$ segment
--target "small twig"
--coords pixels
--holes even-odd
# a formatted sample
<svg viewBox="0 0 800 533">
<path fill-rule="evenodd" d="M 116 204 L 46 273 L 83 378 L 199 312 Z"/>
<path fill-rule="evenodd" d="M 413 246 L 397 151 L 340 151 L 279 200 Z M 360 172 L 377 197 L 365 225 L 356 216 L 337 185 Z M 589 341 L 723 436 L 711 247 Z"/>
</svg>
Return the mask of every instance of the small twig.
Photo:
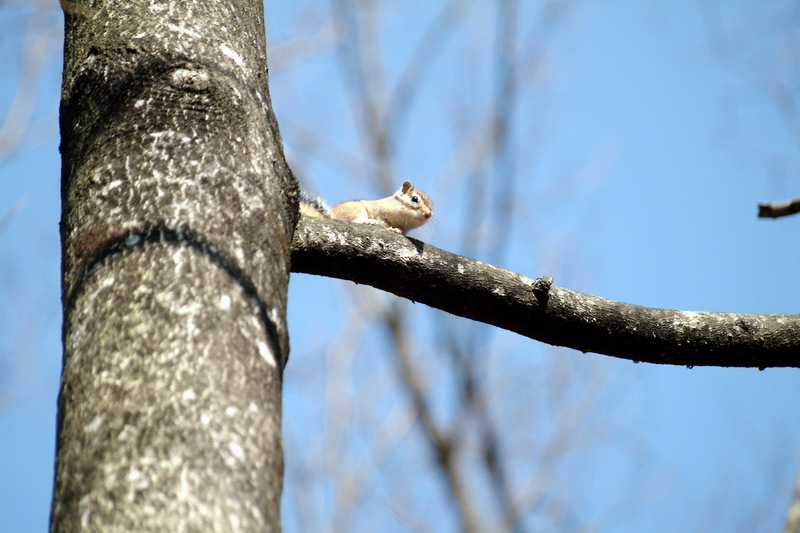
<svg viewBox="0 0 800 533">
<path fill-rule="evenodd" d="M 429 402 L 426 400 L 420 372 L 414 369 L 411 359 L 411 352 L 407 342 L 408 338 L 405 334 L 404 315 L 394 308 L 383 317 L 394 344 L 401 377 L 412 398 L 412 403 L 423 433 L 435 455 L 434 461 L 447 483 L 457 506 L 462 529 L 466 533 L 477 533 L 479 529 L 473 504 L 468 495 L 463 475 L 457 464 L 455 444 L 451 436 L 436 423 Z"/>
<path fill-rule="evenodd" d="M 783 202 L 767 203 L 759 203 L 758 206 L 759 210 L 758 217 L 765 218 L 776 218 L 791 215 L 800 212 L 800 197 Z"/>
</svg>

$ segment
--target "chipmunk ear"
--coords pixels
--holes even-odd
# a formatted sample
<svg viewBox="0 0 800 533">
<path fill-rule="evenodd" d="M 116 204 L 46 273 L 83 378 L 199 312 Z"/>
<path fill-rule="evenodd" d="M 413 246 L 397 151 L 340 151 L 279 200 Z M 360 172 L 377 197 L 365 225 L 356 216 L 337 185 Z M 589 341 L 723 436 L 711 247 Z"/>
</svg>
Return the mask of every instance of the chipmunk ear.
<svg viewBox="0 0 800 533">
<path fill-rule="evenodd" d="M 401 193 L 405 194 L 413 188 L 413 186 L 411 182 L 407 180 L 403 182 L 401 189 Z"/>
</svg>

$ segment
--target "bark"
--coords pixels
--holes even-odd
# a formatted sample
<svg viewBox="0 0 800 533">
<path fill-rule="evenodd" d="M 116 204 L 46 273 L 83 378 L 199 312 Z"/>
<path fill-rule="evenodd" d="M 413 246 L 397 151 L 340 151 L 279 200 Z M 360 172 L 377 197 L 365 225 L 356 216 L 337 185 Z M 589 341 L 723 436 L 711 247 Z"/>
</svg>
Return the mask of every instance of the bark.
<svg viewBox="0 0 800 533">
<path fill-rule="evenodd" d="M 800 198 L 796 198 L 782 202 L 768 203 L 758 203 L 758 217 L 765 218 L 777 218 L 794 214 L 800 212 Z"/>
<path fill-rule="evenodd" d="M 292 271 L 330 276 L 366 284 L 450 313 L 497 326 L 546 343 L 638 361 L 689 366 L 770 367 L 800 367 L 800 315 L 766 315 L 686 311 L 650 308 L 618 302 L 551 285 L 551 278 L 532 279 L 498 267 L 441 250 L 421 241 L 397 235 L 379 228 L 304 217 L 299 224 L 293 242 Z"/>
<path fill-rule="evenodd" d="M 103 1 L 61 2 L 65 12 L 65 53 L 61 108 L 64 364 L 59 405 L 55 490 L 51 521 L 51 531 L 280 531 L 279 510 L 283 465 L 281 442 L 281 374 L 289 351 L 285 315 L 291 239 L 296 219 L 296 184 L 283 158 L 281 142 L 268 92 L 263 9 L 261 0 L 153 1 Z"/>
</svg>

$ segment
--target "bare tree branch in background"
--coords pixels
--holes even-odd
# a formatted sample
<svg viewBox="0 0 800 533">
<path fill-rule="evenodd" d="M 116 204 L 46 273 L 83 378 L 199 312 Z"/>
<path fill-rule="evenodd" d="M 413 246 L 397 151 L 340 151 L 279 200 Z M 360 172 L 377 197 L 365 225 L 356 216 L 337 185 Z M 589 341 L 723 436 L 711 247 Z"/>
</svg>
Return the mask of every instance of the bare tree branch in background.
<svg viewBox="0 0 800 533">
<path fill-rule="evenodd" d="M 738 20 L 726 20 L 718 6 L 719 0 L 706 0 L 700 3 L 704 9 L 711 47 L 735 73 L 744 75 L 750 84 L 769 95 L 785 125 L 787 133 L 800 149 L 800 46 L 800 28 L 796 23 L 796 6 L 791 3 L 777 3 L 753 9 L 752 16 Z M 800 198 L 783 202 L 758 204 L 758 218 L 776 218 L 800 212 Z M 797 153 L 785 157 L 794 159 L 792 163 L 781 162 L 779 166 L 789 167 L 787 174 L 796 190 L 800 181 L 800 164 Z M 740 37 L 753 33 L 754 26 L 760 34 L 760 39 L 748 39 Z M 737 114 L 734 108 L 732 115 Z M 774 153 L 768 156 L 774 158 Z"/>
<path fill-rule="evenodd" d="M 57 3 L 47 0 L 13 0 L 0 3 L 0 75 L 7 91 L 0 100 L 0 183 L 5 199 L 14 204 L 0 207 L 0 247 L 9 251 L 12 234 L 22 227 L 29 239 L 46 240 L 43 234 L 31 234 L 25 221 L 30 205 L 42 200 L 27 181 L 9 171 L 6 165 L 18 154 L 57 139 L 57 97 L 47 98 L 45 89 L 58 86 L 52 64 L 58 57 L 63 40 L 62 24 Z M 42 280 L 17 275 L 15 261 L 16 250 L 0 255 L 0 299 L 5 305 L 0 307 L 0 322 L 5 326 L 0 343 L 0 409 L 16 402 L 13 383 L 18 383 L 28 366 L 43 360 L 51 354 L 42 352 L 43 333 L 57 318 L 51 310 L 49 296 L 55 288 Z M 41 374 L 35 371 L 37 384 L 27 383 L 19 388 L 28 392 L 38 388 Z M 12 180 L 23 187 L 22 191 L 13 194 L 14 186 L 8 187 Z M 50 264 L 58 264 L 57 252 L 53 251 Z M 53 176 L 54 191 L 57 177 Z M 40 265 L 25 265 L 36 268 Z"/>
<path fill-rule="evenodd" d="M 332 2 L 335 33 L 342 42 L 337 56 L 349 106 L 363 150 L 362 160 L 338 147 L 338 139 L 327 139 L 299 123 L 289 122 L 289 142 L 303 153 L 328 160 L 359 185 L 360 195 L 372 184 L 380 193 L 396 188 L 402 150 L 411 140 L 406 131 L 416 103 L 427 97 L 438 98 L 440 108 L 450 109 L 456 152 L 442 155 L 458 169 L 444 180 L 459 189 L 468 205 L 459 231 L 452 233 L 461 249 L 500 263 L 509 248 L 513 233 L 529 210 L 517 207 L 520 188 L 517 143 L 520 99 L 528 103 L 551 41 L 578 1 L 547 1 L 531 10 L 517 1 L 499 2 L 480 11 L 483 19 L 487 10 L 494 21 L 479 38 L 484 41 L 491 35 L 492 49 L 479 51 L 480 62 L 465 52 L 462 62 L 446 68 L 468 68 L 467 78 L 492 79 L 487 103 L 433 95 L 427 76 L 446 65 L 438 61 L 457 34 L 470 30 L 466 23 L 474 8 L 458 0 L 445 3 L 419 28 L 416 40 L 407 42 L 408 60 L 390 80 L 383 65 L 386 38 L 380 31 L 387 17 L 385 4 L 366 0 L 336 0 Z M 431 316 L 434 334 L 423 336 L 411 307 L 370 291 L 355 291 L 366 317 L 387 334 L 387 342 L 405 401 L 414 412 L 426 456 L 436 470 L 422 472 L 427 478 L 437 474 L 463 531 L 528 531 L 531 513 L 537 511 L 551 526 L 579 528 L 585 525 L 568 497 L 561 498 L 550 489 L 560 457 L 579 441 L 576 436 L 584 421 L 557 429 L 537 443 L 543 463 L 526 474 L 511 466 L 515 460 L 536 463 L 538 455 L 513 443 L 522 436 L 507 430 L 513 419 L 500 405 L 505 394 L 487 374 L 493 329 L 435 314 Z M 592 405 L 602 393 L 596 386 L 580 388 L 577 375 L 574 383 L 561 388 L 574 393 L 562 395 L 557 410 L 576 412 L 568 406 L 593 393 Z M 391 500 L 407 502 L 392 507 L 404 523 L 414 523 L 412 511 L 423 503 L 395 488 Z M 452 384 L 454 397 L 444 403 L 451 406 L 443 411 L 435 383 L 443 380 Z M 529 409 L 518 420 L 522 434 L 532 424 L 548 425 Z M 538 148 L 528 139 L 524 160 L 531 165 Z M 435 346 L 439 356 L 434 361 L 420 353 L 420 346 Z M 569 376 L 568 366 L 555 359 L 551 372 Z M 334 522 L 336 531 L 356 523 L 340 516 Z M 341 505 L 333 505 L 338 516 L 345 507 L 360 512 L 340 499 Z M 370 481 L 364 477 L 354 485 L 368 491 Z M 482 61 L 490 70 L 474 70 Z M 365 398 L 365 392 L 358 389 L 352 393 Z M 589 420 L 591 408 L 581 414 Z M 545 388 L 558 386 L 544 381 Z"/>
<path fill-rule="evenodd" d="M 345 28 L 345 38 L 339 55 L 341 71 L 347 89 L 352 111 L 364 140 L 367 167 L 382 191 L 391 190 L 396 182 L 394 166 L 397 147 L 402 138 L 402 125 L 409 114 L 409 108 L 415 97 L 425 87 L 424 72 L 430 68 L 448 33 L 458 27 L 457 2 L 449 2 L 443 7 L 423 35 L 395 89 L 389 91 L 381 63 L 382 37 L 375 29 L 380 28 L 381 6 L 380 2 L 336 0 L 334 14 L 339 26 Z M 455 460 L 453 445 L 455 436 L 439 427 L 428 404 L 420 372 L 414 366 L 409 347 L 417 344 L 406 324 L 407 309 L 400 304 L 374 304 L 381 309 L 375 316 L 382 317 L 397 364 L 399 375 L 408 393 L 421 429 L 430 449 L 430 456 L 438 468 L 455 504 L 462 531 L 473 533 L 479 531 L 475 509 L 467 493 L 462 473 Z"/>
<path fill-rule="evenodd" d="M 28 139 L 34 139 L 42 134 L 42 129 L 46 128 L 54 122 L 52 114 L 44 120 L 33 121 L 37 102 L 41 95 L 39 88 L 40 82 L 49 61 L 56 57 L 61 45 L 62 29 L 57 13 L 58 7 L 51 2 L 42 0 L 35 0 L 3 6 L 0 11 L 5 17 L 23 18 L 25 29 L 21 45 L 19 81 L 7 109 L 0 110 L 5 114 L 0 123 L 0 162 L 8 158 Z M 54 136 L 57 132 L 53 129 L 49 133 Z M 3 76 L 12 74 L 7 70 Z M 5 42 L 6 47 L 11 43 Z"/>
</svg>

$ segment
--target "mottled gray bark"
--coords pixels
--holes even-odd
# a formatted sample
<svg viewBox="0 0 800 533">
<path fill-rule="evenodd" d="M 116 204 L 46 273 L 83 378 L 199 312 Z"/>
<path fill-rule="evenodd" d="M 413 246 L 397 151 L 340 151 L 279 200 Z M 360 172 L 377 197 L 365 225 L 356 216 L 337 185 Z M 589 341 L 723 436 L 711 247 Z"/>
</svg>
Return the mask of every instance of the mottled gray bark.
<svg viewBox="0 0 800 533">
<path fill-rule="evenodd" d="M 293 243 L 292 271 L 336 277 L 370 285 L 450 313 L 500 327 L 551 344 L 639 361 L 690 366 L 710 365 L 744 367 L 800 367 L 800 315 L 766 315 L 685 311 L 651 308 L 618 302 L 551 285 L 548 278 L 531 279 L 514 272 L 442 250 L 422 242 L 393 234 L 380 228 L 304 217 L 298 226 Z"/>
<path fill-rule="evenodd" d="M 280 436 L 282 370 L 289 352 L 285 316 L 291 238 L 296 220 L 296 186 L 284 158 L 268 91 L 262 0 L 129 0 L 123 1 L 62 1 L 66 19 L 65 56 L 61 111 L 64 362 L 59 408 L 56 475 L 51 530 L 56 531 L 280 531 L 279 510 L 283 464 Z"/>
</svg>

